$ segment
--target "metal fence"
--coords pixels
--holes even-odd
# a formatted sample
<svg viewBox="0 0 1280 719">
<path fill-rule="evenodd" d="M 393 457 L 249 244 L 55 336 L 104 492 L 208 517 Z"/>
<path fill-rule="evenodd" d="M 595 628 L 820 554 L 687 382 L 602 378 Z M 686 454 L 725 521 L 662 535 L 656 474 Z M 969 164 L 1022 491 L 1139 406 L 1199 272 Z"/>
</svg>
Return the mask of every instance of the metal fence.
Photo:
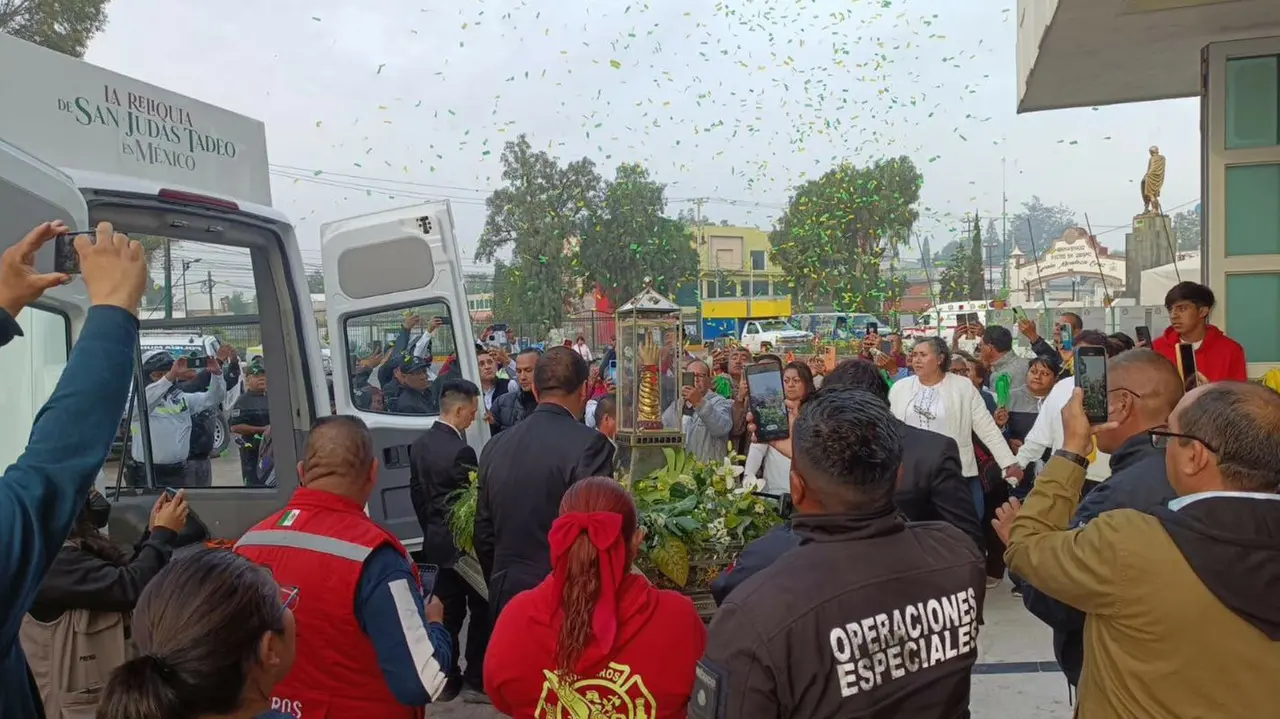
<svg viewBox="0 0 1280 719">
<path fill-rule="evenodd" d="M 505 324 L 508 341 L 515 347 L 524 347 L 567 340 L 574 342 L 581 335 L 594 351 L 613 344 L 616 333 L 616 324 L 614 315 L 602 312 L 587 312 L 566 318 L 556 327 L 548 330 L 540 323 L 505 323 L 499 318 L 472 322 L 474 335 L 478 341 L 485 342 L 491 338 L 494 327 Z"/>
</svg>

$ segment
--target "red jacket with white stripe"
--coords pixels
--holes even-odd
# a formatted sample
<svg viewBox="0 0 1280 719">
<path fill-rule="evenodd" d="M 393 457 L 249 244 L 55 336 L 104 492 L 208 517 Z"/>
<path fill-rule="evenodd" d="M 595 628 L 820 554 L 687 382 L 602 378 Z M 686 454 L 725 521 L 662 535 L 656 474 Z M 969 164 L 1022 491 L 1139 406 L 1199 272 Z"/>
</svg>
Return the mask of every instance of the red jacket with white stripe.
<svg viewBox="0 0 1280 719">
<path fill-rule="evenodd" d="M 388 544 L 410 557 L 397 538 L 371 520 L 360 506 L 334 493 L 299 488 L 287 506 L 251 529 L 237 544 L 235 552 L 270 569 L 279 585 L 298 588 L 299 603 L 293 611 L 297 628 L 296 661 L 288 677 L 274 688 L 273 708 L 301 719 L 337 719 L 354 718 L 419 719 L 424 711 L 398 703 L 381 671 L 373 643 L 363 631 L 355 615 L 356 598 L 364 561 L 375 549 Z"/>
</svg>

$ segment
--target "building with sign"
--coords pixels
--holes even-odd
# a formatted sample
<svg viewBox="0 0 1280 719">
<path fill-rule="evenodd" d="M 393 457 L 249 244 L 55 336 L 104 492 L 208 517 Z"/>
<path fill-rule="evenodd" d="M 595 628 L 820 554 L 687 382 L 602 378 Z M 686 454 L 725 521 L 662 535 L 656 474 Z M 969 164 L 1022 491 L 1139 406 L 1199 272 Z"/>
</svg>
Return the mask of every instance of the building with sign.
<svg viewBox="0 0 1280 719">
<path fill-rule="evenodd" d="M 1199 96 L 1202 107 L 1202 249 L 1200 277 L 1219 297 L 1212 320 L 1243 345 L 1252 377 L 1280 364 L 1280 333 L 1273 331 L 1280 306 L 1280 3 L 1275 0 L 1019 0 L 1017 21 L 1018 109 L 1027 112 Z M 1144 147 L 1135 147 L 1135 162 L 1142 162 Z"/>
<path fill-rule="evenodd" d="M 1126 280 L 1126 259 L 1122 256 L 1116 256 L 1090 236 L 1084 228 L 1070 228 L 1037 259 L 1026 255 L 1016 248 L 1010 255 L 1006 271 L 1010 290 L 1010 301 L 1016 304 L 1031 304 L 1041 301 L 1042 295 L 1065 295 L 1055 299 L 1087 303 L 1091 298 L 1101 305 L 1105 297 L 1117 298 L 1124 289 Z"/>
<path fill-rule="evenodd" d="M 788 317 L 792 314 L 792 289 L 782 269 L 771 261 L 768 232 L 757 228 L 709 225 L 695 231 L 695 243 L 700 265 L 698 285 L 692 294 L 687 287 L 677 293 L 677 301 L 683 307 L 690 307 L 690 302 L 696 303 L 702 324 L 702 336 L 711 339 L 723 334 L 739 335 L 739 324 L 746 319 Z"/>
</svg>

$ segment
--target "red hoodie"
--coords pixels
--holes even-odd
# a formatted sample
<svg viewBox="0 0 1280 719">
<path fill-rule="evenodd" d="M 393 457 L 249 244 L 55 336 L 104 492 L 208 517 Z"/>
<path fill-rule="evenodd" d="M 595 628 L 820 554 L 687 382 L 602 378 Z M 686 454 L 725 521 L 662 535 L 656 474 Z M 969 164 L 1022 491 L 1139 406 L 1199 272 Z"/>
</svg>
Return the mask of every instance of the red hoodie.
<svg viewBox="0 0 1280 719">
<path fill-rule="evenodd" d="M 704 653 L 708 633 L 689 598 L 679 593 L 655 588 L 643 575 L 632 573 L 623 579 L 616 595 L 618 626 L 612 649 L 606 656 L 593 641 L 578 663 L 577 674 L 586 678 L 558 691 L 554 655 L 562 618 L 559 610 L 560 598 L 553 575 L 533 589 L 519 594 L 501 611 L 485 655 L 484 678 L 486 692 L 499 712 L 518 719 L 540 717 L 613 717 L 619 719 L 683 719 L 694 681 L 695 665 Z"/>
<path fill-rule="evenodd" d="M 1219 328 L 1211 324 L 1206 326 L 1205 338 L 1195 353 L 1197 371 L 1211 382 L 1228 380 L 1247 381 L 1248 377 L 1244 351 L 1241 345 L 1224 334 Z M 1180 336 L 1171 325 L 1165 331 L 1162 336 L 1154 340 L 1152 349 L 1168 359 L 1177 366 L 1178 361 L 1177 354 Z"/>
</svg>

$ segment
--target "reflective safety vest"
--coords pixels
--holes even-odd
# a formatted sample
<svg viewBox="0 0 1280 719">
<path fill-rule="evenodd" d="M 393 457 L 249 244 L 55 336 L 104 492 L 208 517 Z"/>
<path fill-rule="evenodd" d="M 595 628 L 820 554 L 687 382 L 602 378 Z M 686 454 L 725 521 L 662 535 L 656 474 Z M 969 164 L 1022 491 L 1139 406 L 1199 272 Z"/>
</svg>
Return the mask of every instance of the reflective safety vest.
<svg viewBox="0 0 1280 719">
<path fill-rule="evenodd" d="M 297 630 L 296 662 L 290 673 L 274 690 L 271 709 L 302 719 L 334 719 L 359 718 L 417 719 L 425 715 L 423 707 L 410 708 L 397 702 L 380 669 L 374 646 L 361 627 L 354 612 L 360 576 L 365 559 L 380 546 L 389 544 L 409 558 L 408 553 L 398 539 L 371 520 L 361 507 L 333 493 L 299 488 L 286 507 L 249 530 L 236 544 L 235 552 L 271 570 L 280 586 L 298 588 L 298 605 L 293 609 Z M 409 560 L 417 580 L 417 566 Z"/>
</svg>

